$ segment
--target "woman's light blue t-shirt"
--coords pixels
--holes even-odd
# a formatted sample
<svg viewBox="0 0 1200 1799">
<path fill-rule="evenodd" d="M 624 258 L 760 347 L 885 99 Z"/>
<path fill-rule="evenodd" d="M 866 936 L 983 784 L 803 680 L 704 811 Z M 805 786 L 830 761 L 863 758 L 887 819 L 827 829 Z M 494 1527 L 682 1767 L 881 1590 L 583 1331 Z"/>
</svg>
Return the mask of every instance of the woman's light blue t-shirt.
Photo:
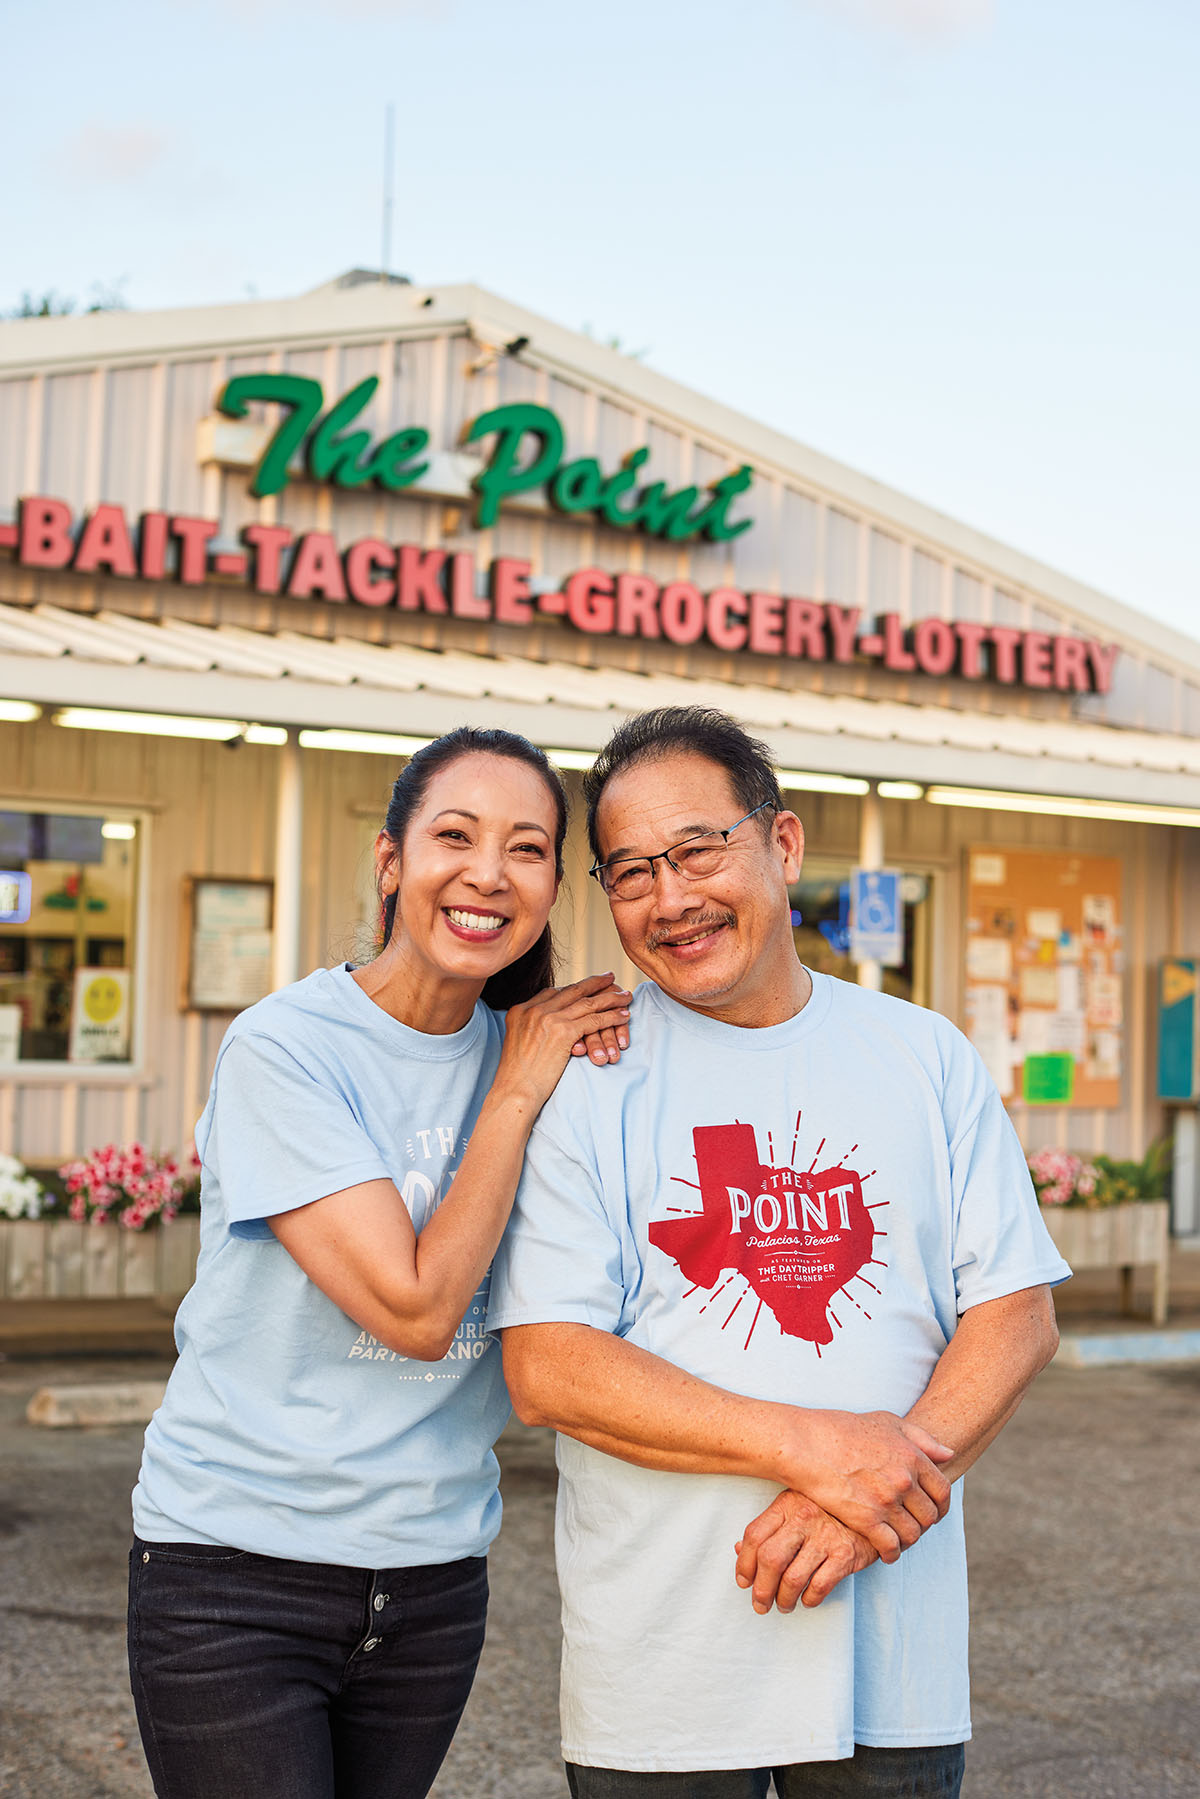
<svg viewBox="0 0 1200 1799">
<path fill-rule="evenodd" d="M 314 1285 L 273 1235 L 266 1219 L 367 1180 L 391 1178 L 420 1230 L 444 1198 L 495 1073 L 502 1041 L 502 1021 L 480 1002 L 463 1030 L 443 1037 L 416 1033 L 373 1004 L 345 968 L 319 970 L 236 1018 L 223 1042 L 196 1139 L 203 1166 L 201 1244 L 196 1282 L 176 1317 L 179 1359 L 147 1436 L 134 1502 L 134 1528 L 144 1540 L 213 1543 L 290 1559 L 369 1568 L 425 1565 L 482 1554 L 499 1529 L 498 1466 L 491 1447 L 509 1416 L 499 1346 L 485 1329 L 487 1282 L 476 1293 L 446 1357 L 435 1365 L 406 1359 L 372 1339 Z"/>
</svg>

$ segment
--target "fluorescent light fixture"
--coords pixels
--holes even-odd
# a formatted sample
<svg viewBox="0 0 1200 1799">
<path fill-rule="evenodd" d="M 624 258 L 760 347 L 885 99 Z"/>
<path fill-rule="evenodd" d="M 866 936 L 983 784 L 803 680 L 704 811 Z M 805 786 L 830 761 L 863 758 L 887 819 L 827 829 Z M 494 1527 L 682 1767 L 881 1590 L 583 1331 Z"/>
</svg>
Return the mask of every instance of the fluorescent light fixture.
<svg viewBox="0 0 1200 1799">
<path fill-rule="evenodd" d="M 304 729 L 299 733 L 300 746 L 307 749 L 328 749 L 409 757 L 430 742 L 430 738 L 335 729 Z"/>
<path fill-rule="evenodd" d="M 0 699 L 0 721 L 21 723 L 36 721 L 41 715 L 41 707 L 32 702 Z"/>
<path fill-rule="evenodd" d="M 925 799 L 932 804 L 1014 812 L 1200 828 L 1200 809 L 1087 799 L 1080 797 L 1047 795 L 937 786 L 926 789 Z"/>
<path fill-rule="evenodd" d="M 809 772 L 781 768 L 776 771 L 781 789 L 786 790 L 820 792 L 861 796 L 870 792 L 870 784 L 867 780 L 830 774 Z"/>
<path fill-rule="evenodd" d="M 107 820 L 101 826 L 101 834 L 103 838 L 113 840 L 133 840 L 136 836 L 137 828 L 135 823 L 127 821 Z"/>
<path fill-rule="evenodd" d="M 54 723 L 67 728 L 97 730 L 156 736 L 190 738 L 213 741 L 226 741 L 241 735 L 244 727 L 235 720 L 192 717 L 77 707 L 67 707 L 54 714 Z"/>
<path fill-rule="evenodd" d="M 921 798 L 925 790 L 920 784 L 907 781 L 890 781 L 880 780 L 877 784 L 877 791 L 880 797 L 901 800 L 915 800 Z"/>
<path fill-rule="evenodd" d="M 247 744 L 281 746 L 287 743 L 287 731 L 285 727 L 250 724 L 245 729 L 244 740 Z"/>
<path fill-rule="evenodd" d="M 590 769 L 600 751 L 594 751 L 566 748 L 545 748 L 545 754 L 556 767 L 563 770 L 586 771 Z"/>
</svg>

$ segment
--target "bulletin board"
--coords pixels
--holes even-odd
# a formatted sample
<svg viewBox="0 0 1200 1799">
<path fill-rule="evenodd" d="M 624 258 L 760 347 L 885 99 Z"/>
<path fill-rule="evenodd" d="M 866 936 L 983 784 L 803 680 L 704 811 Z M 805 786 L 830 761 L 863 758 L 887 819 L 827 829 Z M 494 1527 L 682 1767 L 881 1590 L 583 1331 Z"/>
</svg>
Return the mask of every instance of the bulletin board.
<svg viewBox="0 0 1200 1799">
<path fill-rule="evenodd" d="M 192 876 L 184 880 L 184 956 L 180 1003 L 182 1010 L 228 1012 L 240 1011 L 270 993 L 272 984 L 274 882 L 268 879 L 239 879 Z"/>
<path fill-rule="evenodd" d="M 967 851 L 966 962 L 965 1005 L 967 1030 L 1005 1099 L 1014 1103 L 1099 1108 L 1119 1106 L 1124 1037 L 1123 978 L 1125 963 L 1120 915 L 1121 861 L 1052 851 L 999 849 L 981 845 Z"/>
</svg>

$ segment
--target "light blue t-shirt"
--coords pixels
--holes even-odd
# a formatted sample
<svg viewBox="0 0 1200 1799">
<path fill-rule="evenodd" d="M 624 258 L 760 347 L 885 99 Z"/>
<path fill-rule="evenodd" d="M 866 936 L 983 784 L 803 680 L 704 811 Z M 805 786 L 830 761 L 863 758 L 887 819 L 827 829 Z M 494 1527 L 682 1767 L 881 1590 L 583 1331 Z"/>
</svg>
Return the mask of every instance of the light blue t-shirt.
<svg viewBox="0 0 1200 1799">
<path fill-rule="evenodd" d="M 320 970 L 237 1017 L 224 1039 L 195 1141 L 203 1163 L 201 1245 L 196 1281 L 177 1316 L 178 1361 L 149 1429 L 134 1504 L 134 1527 L 142 1539 L 220 1544 L 288 1559 L 374 1569 L 431 1564 L 482 1554 L 499 1529 L 498 1466 L 491 1447 L 510 1414 L 498 1346 L 485 1330 L 487 1282 L 476 1293 L 447 1356 L 437 1364 L 405 1359 L 372 1339 L 312 1283 L 272 1233 L 266 1219 L 370 1179 L 392 1179 L 419 1231 L 445 1196 L 493 1078 L 502 1044 L 502 1021 L 481 1003 L 458 1033 L 434 1037 L 410 1029 L 376 1006 L 344 968 Z"/>
<path fill-rule="evenodd" d="M 1044 1230 L 1016 1134 L 976 1051 L 946 1019 L 917 1007 L 815 973 L 811 1000 L 792 1020 L 759 1031 L 723 1025 L 677 1004 L 647 982 L 631 1005 L 630 1048 L 610 1070 L 568 1068 L 533 1129 L 512 1220 L 493 1269 L 490 1328 L 545 1322 L 579 1323 L 616 1334 L 724 1389 L 804 1407 L 906 1412 L 920 1396 L 965 1309 L 1070 1274 Z M 734 1543 L 778 1490 L 764 1480 L 645 1470 L 560 1435 L 556 1546 L 563 1605 L 563 1750 L 569 1762 L 644 1771 L 741 1768 L 848 1757 L 856 1744 L 923 1747 L 969 1736 L 966 1574 L 960 1501 L 893 1566 L 877 1563 L 844 1583 L 818 1608 L 758 1616 L 734 1580 Z"/>
</svg>

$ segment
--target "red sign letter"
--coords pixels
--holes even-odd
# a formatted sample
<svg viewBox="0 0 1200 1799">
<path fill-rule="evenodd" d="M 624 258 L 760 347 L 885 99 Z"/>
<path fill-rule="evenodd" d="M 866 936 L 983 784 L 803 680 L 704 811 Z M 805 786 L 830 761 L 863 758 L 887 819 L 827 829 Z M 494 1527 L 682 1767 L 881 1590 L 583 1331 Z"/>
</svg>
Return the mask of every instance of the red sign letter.
<svg viewBox="0 0 1200 1799">
<path fill-rule="evenodd" d="M 1111 645 L 1106 648 L 1094 640 L 1088 640 L 1087 651 L 1092 667 L 1092 672 L 1095 692 L 1106 695 L 1110 690 L 1114 666 L 1119 652 L 1119 645 Z"/>
<path fill-rule="evenodd" d="M 913 641 L 916 663 L 923 672 L 930 675 L 944 675 L 953 668 L 957 652 L 957 642 L 953 628 L 941 618 L 926 617 L 915 626 Z"/>
<path fill-rule="evenodd" d="M 578 629 L 591 633 L 606 633 L 612 631 L 614 622 L 613 578 L 599 569 L 592 568 L 580 571 L 570 577 L 564 588 L 569 619 Z"/>
<path fill-rule="evenodd" d="M 319 596 L 332 601 L 346 601 L 347 595 L 341 560 L 332 533 L 308 532 L 300 539 L 287 590 L 288 596 L 307 598 Z"/>
<path fill-rule="evenodd" d="M 423 551 L 416 546 L 404 545 L 399 548 L 398 607 L 402 610 L 424 610 L 431 613 L 443 614 L 448 611 L 447 601 L 438 579 L 447 555 L 443 550 Z"/>
<path fill-rule="evenodd" d="M 18 561 L 27 566 L 54 569 L 66 567 L 75 548 L 70 534 L 72 519 L 71 509 L 66 503 L 53 499 L 35 497 L 20 500 Z"/>
<path fill-rule="evenodd" d="M 489 600 L 475 592 L 475 568 L 473 556 L 468 552 L 457 552 L 452 556 L 450 564 L 450 578 L 451 610 L 455 616 L 478 620 L 491 618 L 491 608 Z"/>
<path fill-rule="evenodd" d="M 830 603 L 825 610 L 833 641 L 833 659 L 840 663 L 849 663 L 854 660 L 857 630 L 861 612 L 859 608 L 846 608 Z"/>
<path fill-rule="evenodd" d="M 104 567 L 116 575 L 132 578 L 137 572 L 132 544 L 122 508 L 114 503 L 97 506 L 84 525 L 73 565 L 76 572 L 93 573 Z"/>
<path fill-rule="evenodd" d="M 497 622 L 524 625 L 530 624 L 533 618 L 530 584 L 531 565 L 528 561 L 501 557 L 493 561 L 490 577 L 494 616 Z"/>
<path fill-rule="evenodd" d="M 789 656 L 823 662 L 826 654 L 824 632 L 825 612 L 822 606 L 814 602 L 801 599 L 788 599 L 787 606 L 786 652 Z"/>
<path fill-rule="evenodd" d="M 660 596 L 660 616 L 663 633 L 673 643 L 684 645 L 696 642 L 704 631 L 705 609 L 703 597 L 693 584 L 681 581 L 671 583 L 664 587 Z"/>
<path fill-rule="evenodd" d="M 377 606 L 389 605 L 395 597 L 396 585 L 394 579 L 376 578 L 375 569 L 393 569 L 396 563 L 396 554 L 391 546 L 377 538 L 367 538 L 352 544 L 345 555 L 346 582 L 351 598 L 364 605 Z"/>
<path fill-rule="evenodd" d="M 1011 627 L 991 626 L 989 634 L 994 649 L 993 666 L 995 677 L 1001 684 L 1014 684 L 1017 678 L 1016 649 L 1022 635 L 1020 631 Z"/>
<path fill-rule="evenodd" d="M 749 647 L 752 652 L 767 654 L 781 654 L 783 647 L 783 601 L 780 597 L 760 592 L 753 592 L 750 598 L 750 624 Z"/>
<path fill-rule="evenodd" d="M 731 615 L 738 621 L 744 620 L 747 613 L 747 599 L 741 591 L 730 588 L 717 588 L 708 597 L 706 611 L 706 634 L 715 647 L 722 650 L 735 651 L 742 649 L 747 642 L 747 626 L 742 622 L 731 622 Z"/>
<path fill-rule="evenodd" d="M 649 575 L 634 573 L 623 573 L 616 578 L 616 634 L 623 636 L 641 636 L 655 640 L 661 635 L 657 608 L 658 598 L 658 583 Z"/>
<path fill-rule="evenodd" d="M 207 577 L 207 542 L 219 532 L 218 522 L 187 516 L 178 516 L 171 519 L 170 529 L 180 542 L 178 578 L 183 585 L 202 585 Z"/>
<path fill-rule="evenodd" d="M 258 593 L 277 594 L 282 586 L 281 553 L 292 542 L 292 532 L 288 527 L 254 524 L 244 528 L 241 534 L 243 541 L 251 547 L 255 554 L 255 583 Z"/>
<path fill-rule="evenodd" d="M 1036 688 L 1049 688 L 1053 685 L 1050 636 L 1042 632 L 1026 632 L 1023 637 L 1022 648 L 1023 678 L 1026 685 Z"/>
</svg>

